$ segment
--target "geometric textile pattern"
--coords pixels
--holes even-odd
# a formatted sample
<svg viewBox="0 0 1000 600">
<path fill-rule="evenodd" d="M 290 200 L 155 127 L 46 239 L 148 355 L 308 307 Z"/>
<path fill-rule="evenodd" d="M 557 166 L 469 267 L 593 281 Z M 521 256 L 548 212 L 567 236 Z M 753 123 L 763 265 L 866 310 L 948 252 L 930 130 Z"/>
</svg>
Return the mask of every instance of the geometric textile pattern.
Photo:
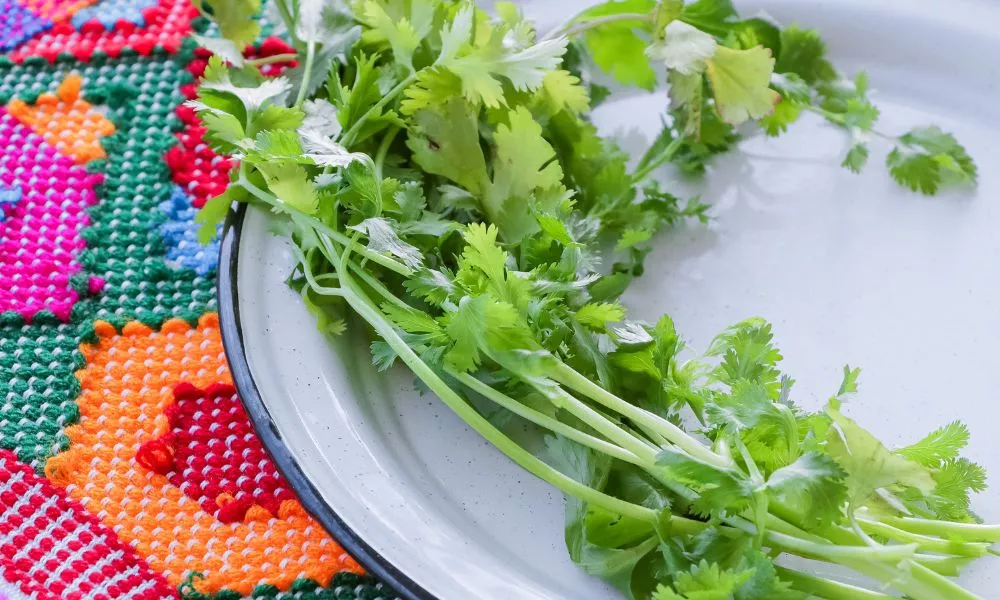
<svg viewBox="0 0 1000 600">
<path fill-rule="evenodd" d="M 12 206 L 17 204 L 21 199 L 23 195 L 19 186 L 9 185 L 0 180 L 0 221 L 6 219 L 6 215 L 4 211 L 4 206 Z"/>
<path fill-rule="evenodd" d="M 0 51 L 9 51 L 39 33 L 53 27 L 52 21 L 23 8 L 16 0 L 0 0 Z"/>
<path fill-rule="evenodd" d="M 118 20 L 109 28 L 103 23 L 99 15 L 81 24 L 78 29 L 70 22 L 58 23 L 43 35 L 39 35 L 16 48 L 8 57 L 14 62 L 21 63 L 29 57 L 39 56 L 52 63 L 62 54 L 67 54 L 80 61 L 89 62 L 100 54 L 113 58 L 124 57 L 125 51 L 147 57 L 159 48 L 164 53 L 175 54 L 180 50 L 182 41 L 191 31 L 191 20 L 198 16 L 198 10 L 190 0 L 160 0 L 157 4 L 140 10 L 144 26 L 139 27 L 128 18 Z"/>
<path fill-rule="evenodd" d="M 297 510 L 298 504 L 287 484 L 264 451 L 233 387 L 225 384 L 214 384 L 203 390 L 183 382 L 174 388 L 175 403 L 165 410 L 171 428 L 165 435 L 142 445 L 137 454 L 137 461 L 143 466 L 168 477 L 169 481 L 223 523 L 242 521 L 267 520 L 272 516 L 278 517 L 290 510 Z M 293 504 L 283 508 L 282 503 L 287 501 Z"/>
<path fill-rule="evenodd" d="M 19 459 L 37 469 L 42 467 L 46 458 L 69 447 L 63 430 L 78 419 L 78 409 L 75 401 L 81 388 L 73 373 L 83 366 L 83 358 L 78 349 L 79 343 L 77 327 L 60 323 L 54 315 L 44 312 L 38 314 L 31 324 L 24 324 L 22 318 L 13 313 L 8 313 L 0 319 L 0 448 L 13 451 Z"/>
<path fill-rule="evenodd" d="M 84 246 L 80 233 L 89 221 L 85 210 L 98 201 L 94 189 L 101 179 L 99 175 L 89 173 L 54 148 L 4 109 L 0 108 L 0 181 L 4 187 L 19 190 L 23 196 L 14 206 L 5 210 L 6 219 L 0 223 L 0 312 L 16 311 L 26 319 L 31 319 L 39 310 L 47 310 L 67 321 L 78 296 L 69 279 L 82 269 L 78 258 Z"/>
<path fill-rule="evenodd" d="M 47 93 L 39 95 L 34 105 L 30 105 L 19 99 L 13 99 L 6 109 L 22 122 L 27 125 L 63 154 L 70 156 L 78 163 L 85 163 L 96 158 L 103 158 L 105 154 L 98 138 L 112 134 L 115 129 L 114 125 L 99 112 L 93 110 L 90 104 L 79 97 L 82 79 L 78 74 L 71 74 L 61 83 L 55 95 Z"/>
<path fill-rule="evenodd" d="M 157 5 L 157 0 L 102 0 L 99 4 L 85 8 L 77 12 L 71 19 L 71 23 L 78 29 L 89 21 L 95 20 L 108 30 L 112 29 L 120 21 L 126 21 L 141 27 L 147 25 L 142 11 Z"/>
<path fill-rule="evenodd" d="M 16 585 L 4 579 L 2 570 L 0 572 L 0 600 L 31 600 L 28 596 L 24 595 Z"/>
<path fill-rule="evenodd" d="M 38 15 L 55 22 L 59 22 L 64 20 L 69 17 L 78 10 L 94 2 L 94 0 L 18 0 L 24 8 Z"/>
<path fill-rule="evenodd" d="M 192 206 L 192 201 L 181 188 L 175 186 L 169 199 L 160 204 L 159 208 L 167 217 L 160 227 L 167 249 L 166 256 L 168 263 L 177 268 L 188 268 L 203 276 L 209 275 L 216 270 L 220 245 L 218 238 L 204 245 L 199 242 L 197 234 L 200 226 L 194 221 L 198 210 Z M 221 225 L 217 231 L 221 232 Z"/>
<path fill-rule="evenodd" d="M 214 278 L 171 267 L 166 256 L 169 248 L 159 226 L 169 219 L 158 209 L 174 191 L 169 170 L 162 155 L 177 142 L 172 132 L 180 126 L 173 112 L 182 99 L 178 89 L 190 80 L 190 74 L 176 62 L 136 59 L 126 69 L 116 71 L 107 82 L 109 99 L 126 93 L 135 94 L 116 115 L 116 133 L 101 140 L 109 157 L 103 170 L 105 179 L 100 187 L 101 203 L 90 211 L 92 225 L 84 234 L 88 246 L 82 260 L 87 270 L 100 276 L 105 282 L 105 289 L 95 300 L 95 316 L 119 326 L 136 319 L 154 327 L 171 317 L 180 317 L 192 322 L 215 307 Z M 113 86 L 129 88 L 123 91 Z"/>
<path fill-rule="evenodd" d="M 21 65 L 0 62 L 0 103 L 15 97 L 33 101 L 39 95 L 53 90 L 73 71 L 83 78 L 83 93 L 92 103 L 109 105 L 109 117 L 115 122 L 117 132 L 101 140 L 108 157 L 102 169 L 105 181 L 97 188 L 102 201 L 89 209 L 91 226 L 81 233 L 87 246 L 79 258 L 87 274 L 104 280 L 103 292 L 93 299 L 95 315 L 119 326 L 135 318 L 155 327 L 168 318 L 179 317 L 192 321 L 215 306 L 214 279 L 173 270 L 164 259 L 165 249 L 159 226 L 166 217 L 156 209 L 172 192 L 171 173 L 163 161 L 163 153 L 176 143 L 173 133 L 180 125 L 173 113 L 183 99 L 178 89 L 192 80 L 180 59 L 161 60 L 132 57 L 79 64 L 32 62 Z"/>
<path fill-rule="evenodd" d="M 233 384 L 226 368 L 216 314 L 205 314 L 194 328 L 183 320 L 167 320 L 158 333 L 135 321 L 125 325 L 119 334 L 111 324 L 98 321 L 94 326 L 97 344 L 80 346 L 88 365 L 78 373 L 82 390 L 77 403 L 80 410 L 79 423 L 66 429 L 70 449 L 48 460 L 45 471 L 49 479 L 101 518 L 173 585 L 182 585 L 195 571 L 203 575 L 192 582 L 199 592 L 210 593 L 225 589 L 247 594 L 262 583 L 286 590 L 299 578 L 325 582 L 342 569 L 360 572 L 360 568 L 304 511 L 296 499 L 281 500 L 276 516 L 258 506 L 248 509 L 243 520 L 226 523 L 204 509 L 168 477 L 157 472 L 161 463 L 142 454 L 144 444 L 175 434 L 173 429 L 184 417 L 169 410 L 178 403 L 174 390 L 181 385 L 181 403 L 198 395 L 192 389 L 220 391 Z M 243 468 L 243 458 L 223 451 L 212 454 L 216 466 L 229 460 L 237 462 L 236 470 Z M 270 469 L 258 468 L 257 473 L 267 476 Z"/>
<path fill-rule="evenodd" d="M 37 598 L 110 600 L 127 598 L 144 599 L 176 598 L 176 590 L 161 576 L 150 570 L 146 562 L 137 557 L 131 547 L 121 543 L 114 531 L 104 526 L 78 503 L 68 498 L 64 492 L 36 474 L 29 466 L 19 462 L 11 452 L 0 450 L 0 571 L 5 579 L 18 582 L 20 590 Z"/>
</svg>

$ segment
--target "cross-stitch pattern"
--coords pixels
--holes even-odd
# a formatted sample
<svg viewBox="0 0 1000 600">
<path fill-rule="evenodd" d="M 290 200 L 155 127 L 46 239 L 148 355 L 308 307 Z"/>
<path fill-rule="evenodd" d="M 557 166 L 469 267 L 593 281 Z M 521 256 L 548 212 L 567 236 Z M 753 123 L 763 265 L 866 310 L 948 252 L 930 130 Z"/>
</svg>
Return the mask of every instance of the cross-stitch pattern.
<svg viewBox="0 0 1000 600">
<path fill-rule="evenodd" d="M 214 294 L 218 244 L 198 245 L 194 220 L 197 207 L 225 189 L 230 162 L 211 153 L 191 112 L 179 106 L 189 96 L 208 56 L 186 41 L 198 13 L 189 0 L 0 0 L 0 65 L 0 600 L 148 598 L 316 600 L 390 600 L 390 592 L 362 573 L 359 566 L 305 511 L 263 450 L 232 387 L 219 336 Z M 247 52 L 252 57 L 289 52 L 282 41 L 269 38 Z M 276 63 L 268 67 L 272 75 L 295 63 Z"/>
</svg>

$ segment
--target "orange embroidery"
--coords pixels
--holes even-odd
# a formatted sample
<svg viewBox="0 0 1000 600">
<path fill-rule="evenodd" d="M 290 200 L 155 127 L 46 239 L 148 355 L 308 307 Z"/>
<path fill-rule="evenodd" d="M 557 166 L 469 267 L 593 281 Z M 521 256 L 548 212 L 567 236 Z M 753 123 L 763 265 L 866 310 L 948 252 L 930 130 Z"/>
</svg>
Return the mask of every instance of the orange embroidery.
<svg viewBox="0 0 1000 600">
<path fill-rule="evenodd" d="M 37 14 L 53 21 L 58 22 L 68 18 L 84 7 L 94 4 L 97 0 L 20 0 L 20 4 L 25 8 Z"/>
<path fill-rule="evenodd" d="M 138 464 L 135 457 L 144 443 L 164 437 L 170 426 L 164 410 L 174 402 L 174 387 L 182 381 L 203 389 L 215 383 L 232 384 L 227 371 L 215 313 L 203 316 L 195 328 L 180 320 L 168 320 L 158 333 L 137 322 L 127 324 L 119 335 L 109 323 L 96 322 L 97 343 L 80 347 L 88 365 L 76 374 L 81 383 L 80 423 L 66 429 L 71 449 L 50 459 L 45 468 L 49 478 L 96 514 L 128 542 L 174 585 L 179 585 L 191 571 L 201 571 L 206 577 L 195 584 L 200 592 L 211 593 L 225 588 L 248 594 L 258 584 L 267 583 L 286 590 L 297 577 L 326 582 L 339 570 L 361 571 L 360 567 L 303 511 L 297 500 L 283 500 L 276 517 L 261 507 L 250 508 L 241 522 L 223 523 L 203 509 L 163 475 Z M 147 453 L 146 459 L 152 466 L 166 460 L 165 455 Z"/>
<path fill-rule="evenodd" d="M 55 95 L 49 93 L 41 94 L 33 106 L 19 99 L 11 100 L 6 109 L 20 121 L 31 128 L 64 155 L 72 157 L 78 164 L 106 156 L 99 138 L 115 132 L 115 125 L 94 109 L 91 104 L 79 97 L 83 78 L 76 74 L 69 74 L 59 87 Z"/>
</svg>

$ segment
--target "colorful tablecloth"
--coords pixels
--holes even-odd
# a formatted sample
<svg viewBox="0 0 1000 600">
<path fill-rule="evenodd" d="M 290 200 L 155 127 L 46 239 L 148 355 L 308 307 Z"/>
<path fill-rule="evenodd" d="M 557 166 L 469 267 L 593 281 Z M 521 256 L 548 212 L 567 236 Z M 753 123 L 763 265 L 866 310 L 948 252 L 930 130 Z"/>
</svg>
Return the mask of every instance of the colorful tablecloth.
<svg viewBox="0 0 1000 600">
<path fill-rule="evenodd" d="M 181 103 L 193 94 L 193 83 L 206 61 L 186 36 L 206 26 L 188 0 L 0 0 L 0 179 L 0 599 L 286 598 L 372 600 L 389 597 L 306 513 L 262 449 L 235 394 L 222 351 L 214 297 L 217 247 L 196 244 L 193 220 L 196 209 L 226 186 L 229 161 L 214 154 L 202 141 L 203 130 Z M 254 52 L 265 55 L 289 51 L 280 40 L 266 39 Z"/>
</svg>

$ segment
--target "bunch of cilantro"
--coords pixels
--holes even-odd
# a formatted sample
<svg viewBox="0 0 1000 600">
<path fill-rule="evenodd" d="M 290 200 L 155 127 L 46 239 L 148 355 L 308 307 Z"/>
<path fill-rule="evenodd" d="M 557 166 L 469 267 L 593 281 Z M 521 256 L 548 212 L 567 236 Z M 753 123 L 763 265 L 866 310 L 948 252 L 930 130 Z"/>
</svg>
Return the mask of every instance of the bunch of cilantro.
<svg viewBox="0 0 1000 600">
<path fill-rule="evenodd" d="M 969 495 L 986 487 L 983 469 L 959 455 L 969 436 L 965 426 L 952 422 L 909 447 L 890 450 L 841 411 L 856 389 L 857 370 L 846 369 L 841 387 L 820 412 L 806 412 L 791 401 L 792 380 L 781 373 L 769 324 L 759 320 L 742 321 L 720 335 L 703 356 L 687 353 L 669 316 L 651 325 L 631 320 L 618 298 L 642 265 L 655 233 L 683 219 L 705 219 L 705 205 L 674 196 L 652 177 L 666 162 L 694 175 L 754 127 L 777 136 L 804 112 L 818 113 L 851 134 L 845 166 L 858 171 L 866 161 L 879 110 L 868 100 L 865 76 L 846 82 L 830 64 L 817 32 L 738 16 L 728 0 L 627 0 L 594 6 L 547 33 L 537 32 L 512 3 L 498 2 L 490 15 L 464 0 L 272 0 L 268 7 L 296 52 L 296 65 L 276 78 L 261 75 L 261 65 L 290 57 L 245 59 L 241 50 L 259 35 L 259 0 L 205 0 L 201 7 L 222 35 L 198 39 L 214 53 L 193 102 L 215 150 L 238 158 L 230 187 L 198 213 L 203 235 L 210 238 L 234 200 L 270 210 L 276 231 L 292 239 L 299 263 L 289 280 L 326 334 L 339 334 L 352 313 L 371 329 L 373 362 L 380 370 L 400 362 L 468 424 L 523 468 L 560 489 L 567 497 L 566 543 L 573 561 L 634 599 L 891 599 L 893 590 L 915 600 L 975 599 L 952 578 L 1000 539 L 1000 527 L 981 524 L 969 507 Z M 671 110 L 654 144 L 635 161 L 595 130 L 586 113 L 611 92 L 602 82 L 651 89 L 666 80 L 670 83 Z M 942 184 L 975 184 L 975 165 L 953 137 L 932 126 L 896 136 L 886 162 L 894 178 L 915 190 L 933 194 Z M 863 575 L 869 588 L 822 577 L 780 560 L 785 555 L 840 565 Z M 546 435 L 545 453 L 531 453 L 505 433 L 527 420 Z"/>
</svg>

